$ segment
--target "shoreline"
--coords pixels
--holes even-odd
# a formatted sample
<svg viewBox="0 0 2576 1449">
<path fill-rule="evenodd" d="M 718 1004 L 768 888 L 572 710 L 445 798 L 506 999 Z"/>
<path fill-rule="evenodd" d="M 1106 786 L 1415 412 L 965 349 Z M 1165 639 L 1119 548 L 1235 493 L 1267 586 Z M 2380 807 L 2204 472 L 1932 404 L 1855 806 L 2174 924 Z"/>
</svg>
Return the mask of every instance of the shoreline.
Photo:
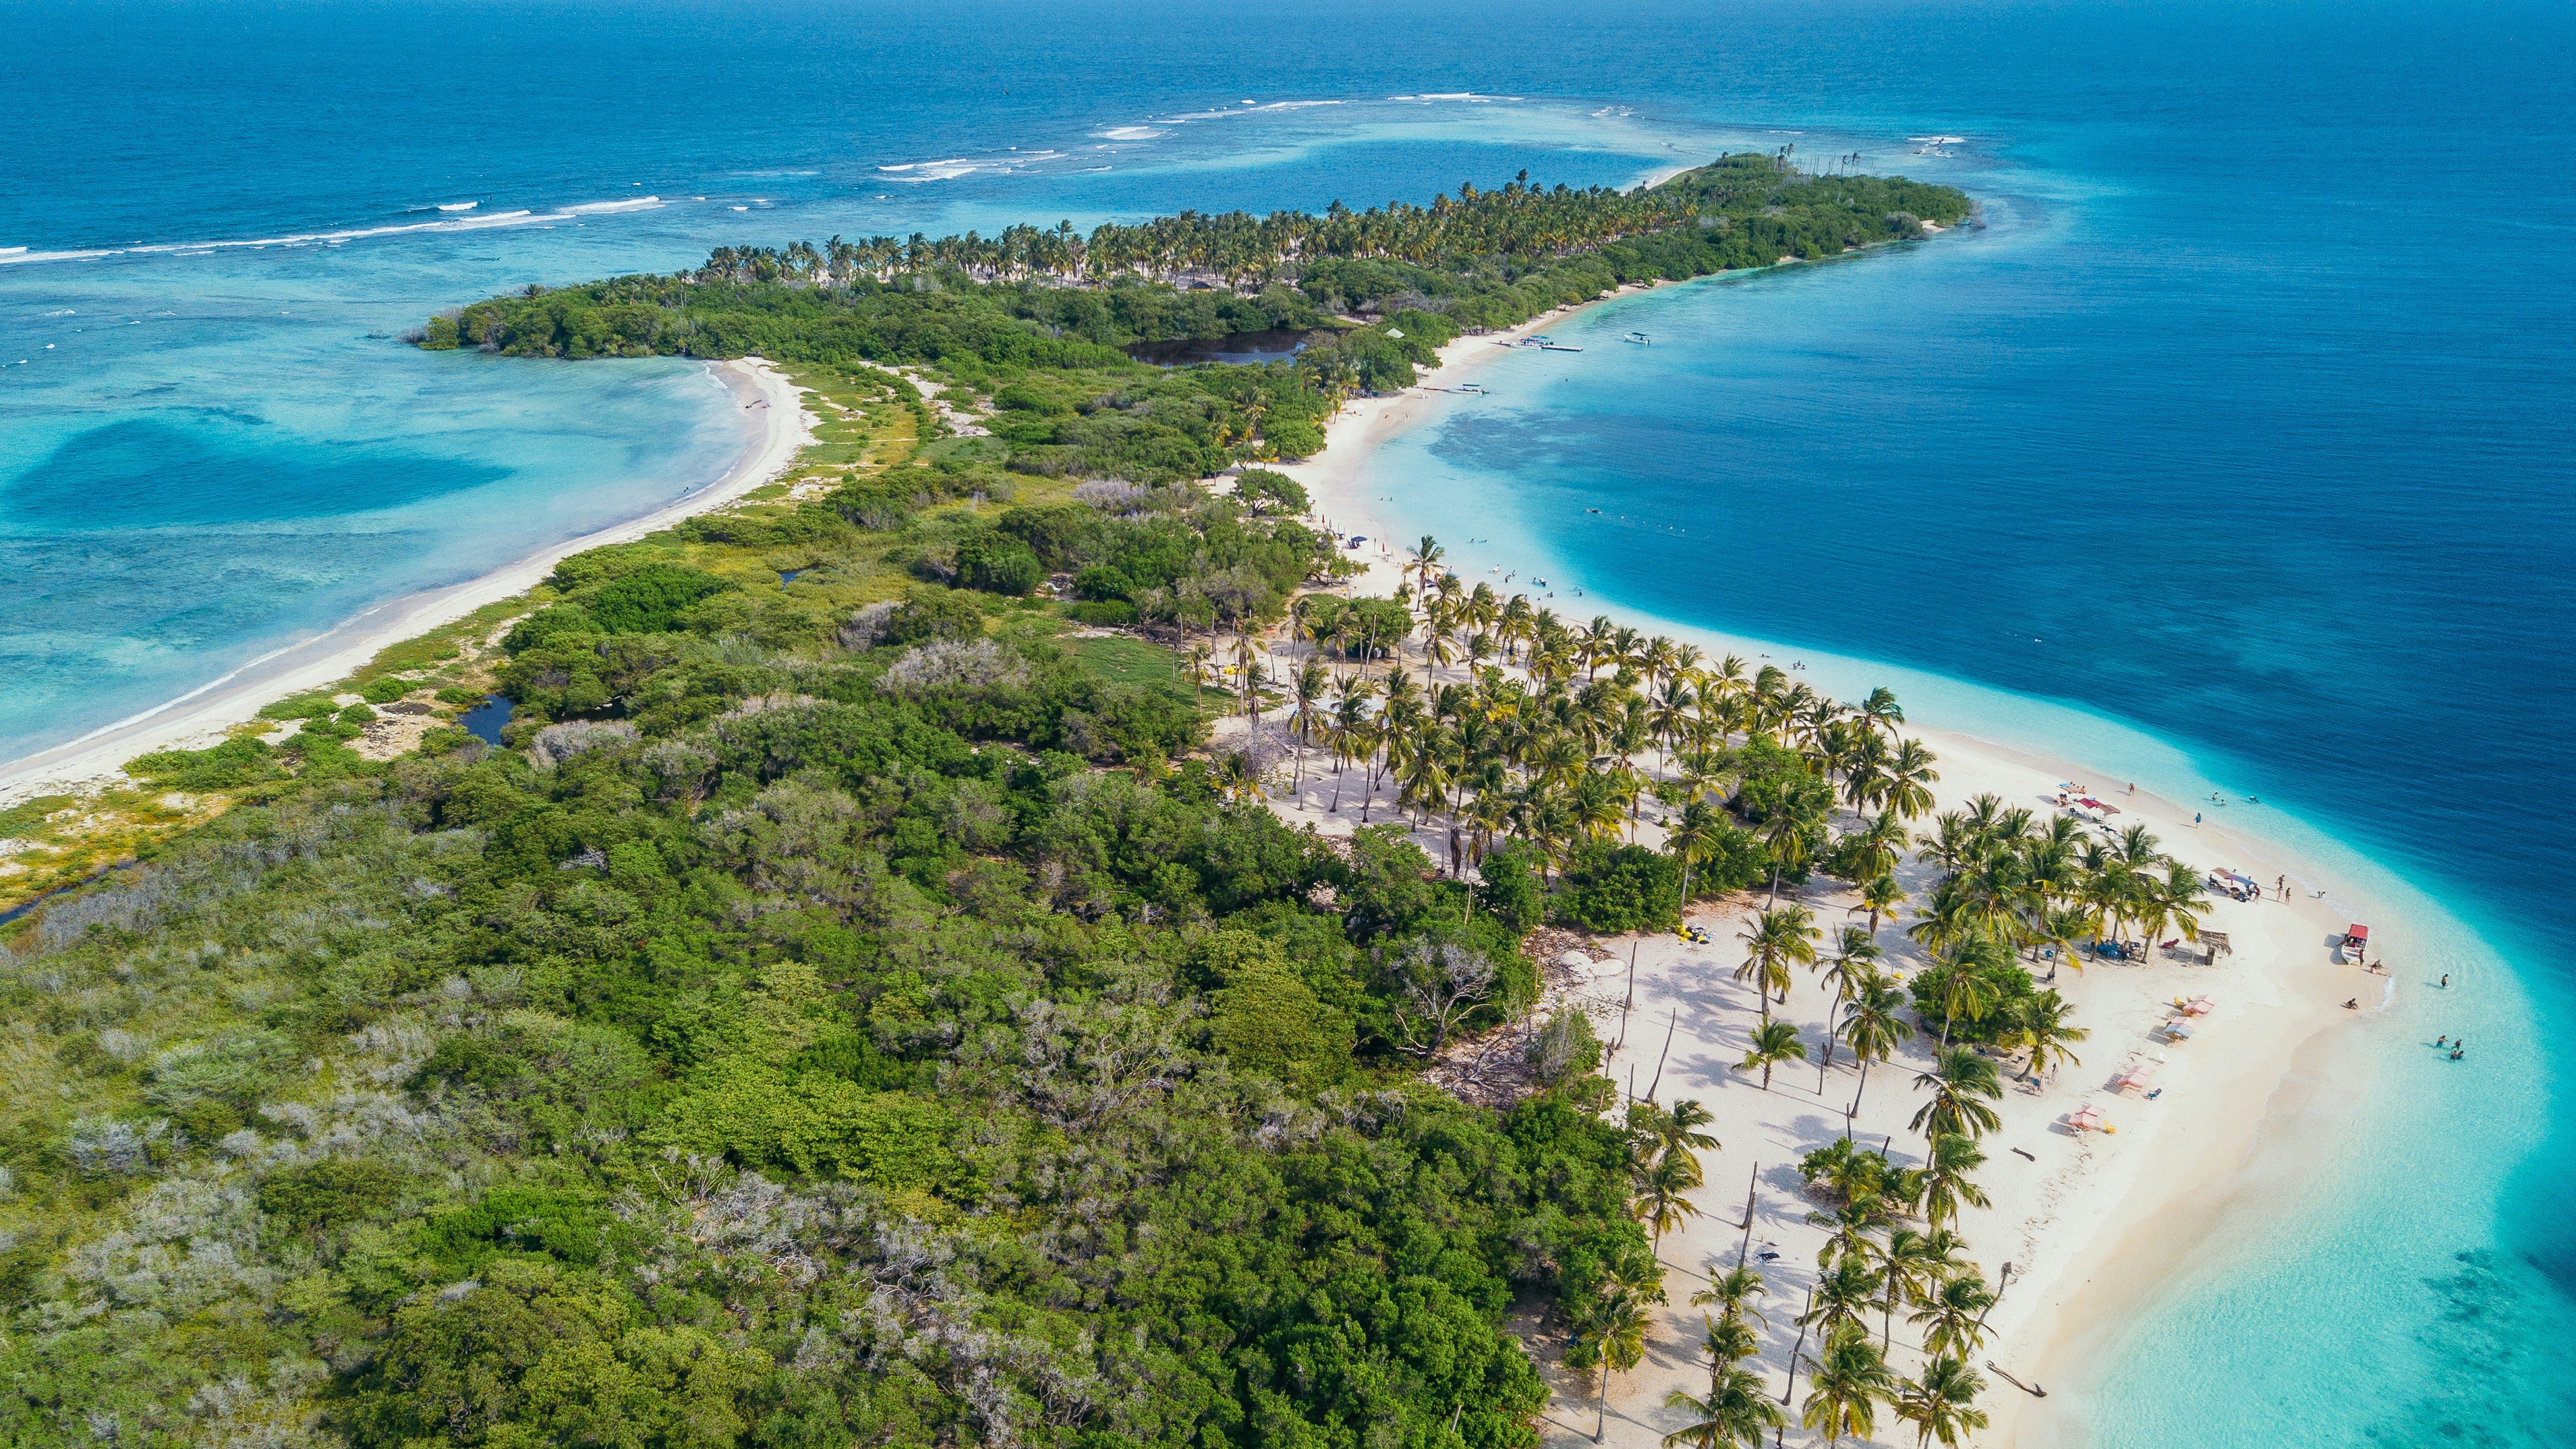
<svg viewBox="0 0 2576 1449">
<path fill-rule="evenodd" d="M 744 449 L 727 472 L 703 487 L 645 514 L 549 545 L 474 579 L 383 601 L 305 640 L 270 652 L 195 690 L 77 738 L 0 764 L 0 807 L 39 794 L 73 791 L 122 779 L 122 764 L 145 753 L 218 744 L 232 727 L 249 721 L 269 702 L 340 680 L 390 645 L 419 635 L 536 586 L 568 555 L 641 537 L 738 499 L 775 478 L 791 464 L 811 434 L 798 389 L 764 359 L 749 357 L 705 365 L 747 411 L 758 408 L 766 415 L 756 427 L 746 420 Z"/>
<path fill-rule="evenodd" d="M 2024 1195 L 2000 1142 L 2035 1127 L 2016 1091 L 1988 1165 L 1997 1206 L 1973 1234 L 1991 1280 L 2005 1260 L 2016 1270 L 1975 1365 L 1988 1380 L 1989 1444 L 2082 1443 L 2081 1406 L 2115 1332 L 2177 1286 L 2179 1268 L 2223 1246 L 2229 1228 L 2260 1187 L 2317 1161 L 2373 1075 L 2348 1027 L 2384 1010 L 2340 1011 L 2353 968 L 2335 965 L 2321 943 L 2363 896 L 2292 848 L 2213 820 L 2194 828 L 2195 809 L 2143 793 L 2120 802 L 2195 866 L 2291 877 L 2299 894 L 2286 904 L 2219 901 L 2206 923 L 2235 937 L 2235 953 L 2217 968 L 2143 967 L 2150 975 L 2198 971 L 2222 1005 L 2187 1048 L 2149 1042 L 2155 999 L 2098 1002 L 2089 978 L 2118 978 L 2143 968 L 2106 963 L 2063 986 L 2095 1034 L 2081 1049 L 2087 1064 L 2063 1071 L 2125 1131 L 2111 1137 L 2083 1133 L 2080 1176 Z M 1523 337 L 1636 289 L 1625 289 L 1498 334 L 1452 342 L 1421 388 L 1360 402 L 1326 424 L 1327 446 L 1317 459 L 1285 469 L 1308 487 L 1317 519 L 1370 539 L 1353 592 L 1388 593 L 1402 580 L 1402 546 L 1388 533 L 1402 515 L 1393 480 L 1371 476 L 1375 457 L 1390 440 L 1441 414 L 1435 401 Z M 1959 781 L 2001 774 L 2073 781 L 2107 778 L 2058 759 L 2045 747 L 1908 722 L 1942 756 L 1944 809 L 1955 805 Z M 1668 1308 L 1648 1362 L 1683 1364 L 1669 1379 L 1647 1367 L 1623 1376 L 1611 1395 L 1612 1417 L 1661 1435 L 1663 1390 L 1690 1386 L 1696 1313 Z M 1705 1001 L 1705 990 L 1676 976 L 1697 966 L 1648 938 L 1637 965 L 1639 1000 Z M 2102 1088 L 2107 1067 L 2140 1050 L 2169 1059 L 2154 1105 Z M 1696 1228 L 1741 1212 L 1742 1166 L 1714 1163 Z M 1681 638 L 1724 636 L 1587 597 L 1579 608 Z M 1989 1358 L 2054 1395 L 2034 1400 L 1983 1367 Z M 1684 1265 L 1695 1230 L 1668 1239 L 1667 1263 Z M 1714 953 L 1732 967 L 1732 927 L 1723 927 Z M 1546 1437 L 1569 1445 L 1589 1437 L 1556 1423 Z M 2269 914 L 2261 942 L 2239 916 Z M 2028 787 L 2004 793 L 2008 803 L 2027 803 Z"/>
</svg>

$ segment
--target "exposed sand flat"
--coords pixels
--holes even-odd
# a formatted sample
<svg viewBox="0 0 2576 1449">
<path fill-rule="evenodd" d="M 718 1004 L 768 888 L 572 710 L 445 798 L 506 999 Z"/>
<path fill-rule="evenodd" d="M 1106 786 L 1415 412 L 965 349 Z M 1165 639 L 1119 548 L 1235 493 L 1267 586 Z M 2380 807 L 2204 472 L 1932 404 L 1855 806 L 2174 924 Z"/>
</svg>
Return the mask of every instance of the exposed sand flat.
<svg viewBox="0 0 2576 1449">
<path fill-rule="evenodd" d="M 749 358 L 710 365 L 745 406 L 747 442 L 733 467 L 712 484 L 650 514 L 553 545 L 476 579 L 379 604 L 314 637 L 281 649 L 187 695 L 67 743 L 0 765 L 0 803 L 119 777 L 123 762 L 151 751 L 210 746 L 266 703 L 341 679 L 388 645 L 440 626 L 539 584 L 562 558 L 592 548 L 630 541 L 740 498 L 783 472 L 809 439 L 811 424 L 795 386 L 763 359 Z"/>
</svg>

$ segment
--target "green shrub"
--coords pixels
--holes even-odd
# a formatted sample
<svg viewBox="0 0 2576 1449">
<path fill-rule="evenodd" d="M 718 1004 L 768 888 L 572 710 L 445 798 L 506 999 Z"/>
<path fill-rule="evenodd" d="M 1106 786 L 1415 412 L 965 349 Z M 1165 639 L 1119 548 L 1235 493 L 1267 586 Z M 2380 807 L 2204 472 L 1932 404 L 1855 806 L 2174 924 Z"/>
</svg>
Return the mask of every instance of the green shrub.
<svg viewBox="0 0 2576 1449">
<path fill-rule="evenodd" d="M 956 552 L 959 581 L 968 587 L 1006 596 L 1025 595 L 1045 578 L 1045 571 L 1035 552 L 1027 544 L 1006 535 L 982 534 L 961 541 Z"/>
<path fill-rule="evenodd" d="M 1075 603 L 1067 609 L 1068 616 L 1084 624 L 1102 627 L 1121 627 L 1134 625 L 1140 617 L 1135 605 L 1122 600 L 1113 599 L 1103 601 Z"/>
<path fill-rule="evenodd" d="M 231 789 L 275 778 L 280 774 L 269 747 L 254 737 L 245 736 L 199 751 L 167 751 L 144 755 L 126 763 L 126 772 L 157 786 L 187 790 L 214 790 Z"/>
<path fill-rule="evenodd" d="M 392 1205 L 400 1195 L 400 1176 L 385 1164 L 371 1160 L 331 1158 L 278 1172 L 262 1183 L 257 1196 L 261 1210 L 289 1230 L 329 1229 L 366 1219 Z"/>
<path fill-rule="evenodd" d="M 1554 906 L 1555 917 L 1564 924 L 1599 933 L 1676 929 L 1681 913 L 1679 864 L 1672 859 L 1642 847 L 1594 842 L 1580 848 L 1566 872 Z"/>
<path fill-rule="evenodd" d="M 589 600 L 589 612 L 609 634 L 670 632 L 686 608 L 735 586 L 700 570 L 672 564 L 651 564 L 611 580 Z"/>
</svg>

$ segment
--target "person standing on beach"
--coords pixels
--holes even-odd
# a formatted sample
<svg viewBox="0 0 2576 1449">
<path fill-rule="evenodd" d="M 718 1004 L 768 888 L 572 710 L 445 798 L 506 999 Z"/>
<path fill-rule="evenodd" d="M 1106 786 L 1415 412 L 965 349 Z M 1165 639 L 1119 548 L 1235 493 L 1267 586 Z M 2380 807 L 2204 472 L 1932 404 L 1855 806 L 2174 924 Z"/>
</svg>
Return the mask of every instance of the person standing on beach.
<svg viewBox="0 0 2576 1449">
<path fill-rule="evenodd" d="M 2275 882 L 2279 900 L 2286 901 L 2287 896 L 2286 891 L 2286 875 L 2280 875 Z"/>
</svg>

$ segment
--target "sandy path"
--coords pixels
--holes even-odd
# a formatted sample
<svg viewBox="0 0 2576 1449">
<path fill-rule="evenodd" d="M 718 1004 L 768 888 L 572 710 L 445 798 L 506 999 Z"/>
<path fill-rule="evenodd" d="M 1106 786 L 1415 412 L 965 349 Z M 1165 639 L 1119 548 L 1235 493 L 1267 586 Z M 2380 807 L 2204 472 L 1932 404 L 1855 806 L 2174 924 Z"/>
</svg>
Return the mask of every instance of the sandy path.
<svg viewBox="0 0 2576 1449">
<path fill-rule="evenodd" d="M 124 761 L 158 750 L 203 747 L 220 741 L 230 727 L 250 719 L 268 702 L 341 679 L 391 643 L 418 635 L 535 586 L 564 556 L 638 538 L 740 498 L 784 471 L 808 440 L 811 426 L 797 388 L 763 359 L 748 358 L 712 365 L 754 419 L 746 422 L 746 450 L 730 470 L 712 484 L 650 514 L 553 545 L 476 579 L 378 604 L 321 634 L 267 655 L 192 693 L 69 742 L 0 765 L 0 803 L 118 778 Z"/>
</svg>

